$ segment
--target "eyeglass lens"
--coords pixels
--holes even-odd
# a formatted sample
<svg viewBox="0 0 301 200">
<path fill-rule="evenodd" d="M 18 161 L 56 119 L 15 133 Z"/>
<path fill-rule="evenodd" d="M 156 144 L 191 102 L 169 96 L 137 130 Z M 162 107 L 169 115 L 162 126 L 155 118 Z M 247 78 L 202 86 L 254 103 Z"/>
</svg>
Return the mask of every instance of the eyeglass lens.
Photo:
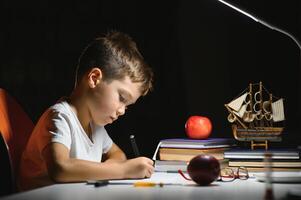
<svg viewBox="0 0 301 200">
<path fill-rule="evenodd" d="M 221 170 L 221 174 L 220 176 L 222 181 L 233 181 L 235 178 L 233 170 L 230 168 L 225 168 Z"/>
<path fill-rule="evenodd" d="M 221 170 L 221 174 L 220 177 L 222 181 L 232 181 L 237 178 L 242 179 L 240 180 L 245 180 L 249 177 L 247 169 L 244 167 L 239 167 L 236 172 L 236 174 L 232 168 L 225 168 Z"/>
<path fill-rule="evenodd" d="M 247 169 L 245 167 L 242 167 L 238 168 L 238 173 L 239 179 L 245 180 L 248 179 L 249 176 L 248 173 Z"/>
</svg>

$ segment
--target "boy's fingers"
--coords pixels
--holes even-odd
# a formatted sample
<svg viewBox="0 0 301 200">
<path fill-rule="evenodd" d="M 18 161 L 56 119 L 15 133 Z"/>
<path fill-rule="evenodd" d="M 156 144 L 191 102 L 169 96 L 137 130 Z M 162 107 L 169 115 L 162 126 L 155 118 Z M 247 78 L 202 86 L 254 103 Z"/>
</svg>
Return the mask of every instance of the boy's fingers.
<svg viewBox="0 0 301 200">
<path fill-rule="evenodd" d="M 152 170 L 154 170 L 154 166 L 152 164 L 148 164 L 148 168 Z"/>
<path fill-rule="evenodd" d="M 147 171 L 146 176 L 147 178 L 151 177 L 152 173 L 151 171 Z"/>
<path fill-rule="evenodd" d="M 148 159 L 148 163 L 151 165 L 155 164 L 154 163 L 154 161 L 150 159 Z"/>
</svg>

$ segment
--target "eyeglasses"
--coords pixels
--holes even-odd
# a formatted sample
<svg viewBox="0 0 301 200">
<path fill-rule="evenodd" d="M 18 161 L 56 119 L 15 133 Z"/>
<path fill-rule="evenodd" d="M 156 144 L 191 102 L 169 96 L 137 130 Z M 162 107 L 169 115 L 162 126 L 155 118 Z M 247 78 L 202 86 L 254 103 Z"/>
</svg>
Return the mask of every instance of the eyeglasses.
<svg viewBox="0 0 301 200">
<path fill-rule="evenodd" d="M 249 176 L 247 168 L 243 167 L 239 167 L 236 169 L 230 168 L 229 167 L 221 169 L 220 176 L 217 180 L 227 182 L 234 181 L 236 179 L 246 180 L 250 177 Z"/>
<path fill-rule="evenodd" d="M 249 176 L 247 168 L 243 167 L 238 167 L 236 170 L 232 168 L 228 167 L 226 168 L 221 169 L 220 174 L 220 175 L 217 180 L 218 181 L 230 182 L 235 180 L 236 179 L 246 180 L 250 177 Z M 192 179 L 185 176 L 185 174 L 181 171 L 183 170 L 178 170 L 178 172 L 184 179 L 189 180 L 191 181 Z"/>
</svg>

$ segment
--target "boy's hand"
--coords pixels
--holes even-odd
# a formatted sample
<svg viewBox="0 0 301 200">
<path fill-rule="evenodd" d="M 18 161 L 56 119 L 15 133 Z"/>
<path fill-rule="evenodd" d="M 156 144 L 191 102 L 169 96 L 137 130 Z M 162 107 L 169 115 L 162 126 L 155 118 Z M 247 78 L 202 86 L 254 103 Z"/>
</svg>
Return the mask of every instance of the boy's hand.
<svg viewBox="0 0 301 200">
<path fill-rule="evenodd" d="M 124 164 L 124 170 L 125 168 L 124 174 L 125 172 L 125 178 L 149 178 L 152 174 L 154 171 L 153 162 L 151 159 L 144 157 L 139 157 L 137 158 L 131 159 L 126 161 Z"/>
</svg>

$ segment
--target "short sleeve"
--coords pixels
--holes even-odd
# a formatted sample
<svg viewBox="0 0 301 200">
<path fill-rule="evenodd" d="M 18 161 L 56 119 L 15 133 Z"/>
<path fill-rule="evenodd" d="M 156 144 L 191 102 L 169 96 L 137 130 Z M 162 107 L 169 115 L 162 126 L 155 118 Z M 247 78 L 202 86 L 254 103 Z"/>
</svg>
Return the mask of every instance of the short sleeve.
<svg viewBox="0 0 301 200">
<path fill-rule="evenodd" d="M 71 147 L 71 131 L 70 127 L 68 123 L 68 117 L 65 115 L 56 111 L 50 109 L 47 113 L 43 120 L 38 123 L 40 123 L 41 131 L 43 136 L 39 146 L 40 150 L 44 150 L 42 149 L 48 144 L 54 142 L 60 143 L 67 147 L 69 150 Z"/>
<path fill-rule="evenodd" d="M 103 138 L 102 142 L 103 140 L 103 146 L 102 144 L 103 148 L 103 153 L 107 153 L 109 151 L 113 144 L 113 142 L 109 135 L 108 134 L 105 128 L 103 128 L 103 132 L 102 133 Z"/>
<path fill-rule="evenodd" d="M 49 130 L 49 132 L 52 136 L 52 142 L 56 142 L 60 143 L 64 145 L 69 149 L 71 148 L 71 132 L 70 127 L 67 121 L 67 116 L 59 113 L 52 119 L 52 123 L 54 124 L 55 129 L 53 130 Z"/>
</svg>

